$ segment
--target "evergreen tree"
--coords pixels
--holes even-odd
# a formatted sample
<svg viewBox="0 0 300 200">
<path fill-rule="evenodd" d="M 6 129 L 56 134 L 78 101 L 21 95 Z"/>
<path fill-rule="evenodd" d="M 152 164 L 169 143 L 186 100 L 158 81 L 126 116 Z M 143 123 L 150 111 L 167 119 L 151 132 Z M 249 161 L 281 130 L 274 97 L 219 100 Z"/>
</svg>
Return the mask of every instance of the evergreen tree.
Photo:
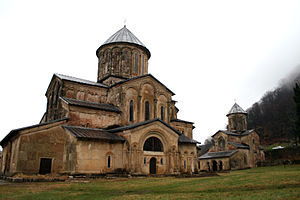
<svg viewBox="0 0 300 200">
<path fill-rule="evenodd" d="M 296 120 L 295 133 L 296 145 L 298 144 L 297 140 L 300 139 L 300 88 L 298 84 L 296 82 L 294 90 L 294 100 L 296 104 L 296 112 L 297 116 Z"/>
</svg>

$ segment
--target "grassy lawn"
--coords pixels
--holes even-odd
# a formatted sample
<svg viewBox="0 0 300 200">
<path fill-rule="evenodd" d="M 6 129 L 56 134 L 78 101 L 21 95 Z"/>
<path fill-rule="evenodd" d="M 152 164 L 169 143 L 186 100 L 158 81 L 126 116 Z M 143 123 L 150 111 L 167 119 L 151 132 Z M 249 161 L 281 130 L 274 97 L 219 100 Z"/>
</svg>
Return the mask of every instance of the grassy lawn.
<svg viewBox="0 0 300 200">
<path fill-rule="evenodd" d="M 0 199 L 28 199 L 32 200 L 39 199 L 53 199 L 57 200 L 64 199 L 80 199 L 84 200 L 91 199 L 120 199 L 124 200 L 129 199 L 273 199 L 300 199 L 300 165 L 287 166 L 265 167 L 237 171 L 233 171 L 228 173 L 220 173 L 219 176 L 196 178 L 176 178 L 172 177 L 156 178 L 135 178 L 101 179 L 89 180 L 85 182 L 68 182 L 46 183 L 13 183 L 6 185 L 0 185 Z"/>
</svg>

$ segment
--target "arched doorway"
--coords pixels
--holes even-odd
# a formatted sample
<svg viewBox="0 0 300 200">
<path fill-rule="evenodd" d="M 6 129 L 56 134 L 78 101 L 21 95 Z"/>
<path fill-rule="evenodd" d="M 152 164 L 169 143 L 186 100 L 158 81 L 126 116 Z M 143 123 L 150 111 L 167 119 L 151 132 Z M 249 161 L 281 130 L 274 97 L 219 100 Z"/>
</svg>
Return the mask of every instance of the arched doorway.
<svg viewBox="0 0 300 200">
<path fill-rule="evenodd" d="M 223 165 L 222 161 L 219 161 L 219 171 L 223 171 Z"/>
<path fill-rule="evenodd" d="M 218 166 L 216 161 L 214 159 L 213 161 L 213 168 L 212 166 L 213 170 L 213 171 L 217 171 L 218 170 Z"/>
<path fill-rule="evenodd" d="M 156 174 L 156 158 L 152 157 L 150 160 L 150 169 L 149 167 L 150 174 Z"/>
</svg>

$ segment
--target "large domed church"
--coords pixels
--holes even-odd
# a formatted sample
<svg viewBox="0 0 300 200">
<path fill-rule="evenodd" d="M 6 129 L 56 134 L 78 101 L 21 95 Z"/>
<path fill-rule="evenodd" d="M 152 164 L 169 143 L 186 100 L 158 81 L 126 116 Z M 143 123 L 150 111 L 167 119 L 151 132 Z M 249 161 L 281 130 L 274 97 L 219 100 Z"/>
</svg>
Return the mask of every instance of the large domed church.
<svg viewBox="0 0 300 200">
<path fill-rule="evenodd" d="M 39 124 L 12 130 L 0 143 L 3 148 L 3 155 L 1 173 L 8 176 L 18 173 L 31 174 L 99 174 L 125 172 L 133 174 L 169 174 L 192 173 L 196 172 L 198 168 L 196 145 L 197 141 L 193 140 L 193 123 L 176 118 L 178 110 L 172 97 L 174 93 L 165 85 L 148 72 L 148 64 L 151 54 L 145 45 L 131 32 L 124 26 L 103 43 L 96 51 L 98 59 L 98 76 L 96 82 L 59 74 L 54 74 L 46 91 L 47 109 Z"/>
</svg>

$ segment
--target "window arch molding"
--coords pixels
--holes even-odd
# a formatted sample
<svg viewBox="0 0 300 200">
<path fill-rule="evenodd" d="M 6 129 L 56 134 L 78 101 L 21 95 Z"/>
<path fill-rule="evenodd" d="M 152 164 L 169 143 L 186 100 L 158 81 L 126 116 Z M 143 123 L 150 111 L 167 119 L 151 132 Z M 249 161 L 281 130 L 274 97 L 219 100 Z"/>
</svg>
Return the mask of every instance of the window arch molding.
<svg viewBox="0 0 300 200">
<path fill-rule="evenodd" d="M 150 136 L 152 137 L 148 137 L 145 141 L 143 145 L 143 151 L 151 151 L 162 152 L 164 151 L 164 147 L 163 144 L 160 139 L 154 136 Z"/>
<path fill-rule="evenodd" d="M 138 148 L 143 151 L 144 144 L 147 139 L 151 137 L 155 137 L 159 139 L 163 146 L 163 152 L 169 151 L 168 150 L 170 147 L 168 143 L 168 141 L 164 135 L 165 134 L 160 133 L 159 130 L 154 130 L 150 132 L 148 132 L 146 133 L 141 136 L 138 143 L 139 145 L 139 147 Z"/>
<path fill-rule="evenodd" d="M 225 140 L 222 136 L 218 138 L 218 147 L 220 151 L 224 151 L 225 149 Z"/>
</svg>

